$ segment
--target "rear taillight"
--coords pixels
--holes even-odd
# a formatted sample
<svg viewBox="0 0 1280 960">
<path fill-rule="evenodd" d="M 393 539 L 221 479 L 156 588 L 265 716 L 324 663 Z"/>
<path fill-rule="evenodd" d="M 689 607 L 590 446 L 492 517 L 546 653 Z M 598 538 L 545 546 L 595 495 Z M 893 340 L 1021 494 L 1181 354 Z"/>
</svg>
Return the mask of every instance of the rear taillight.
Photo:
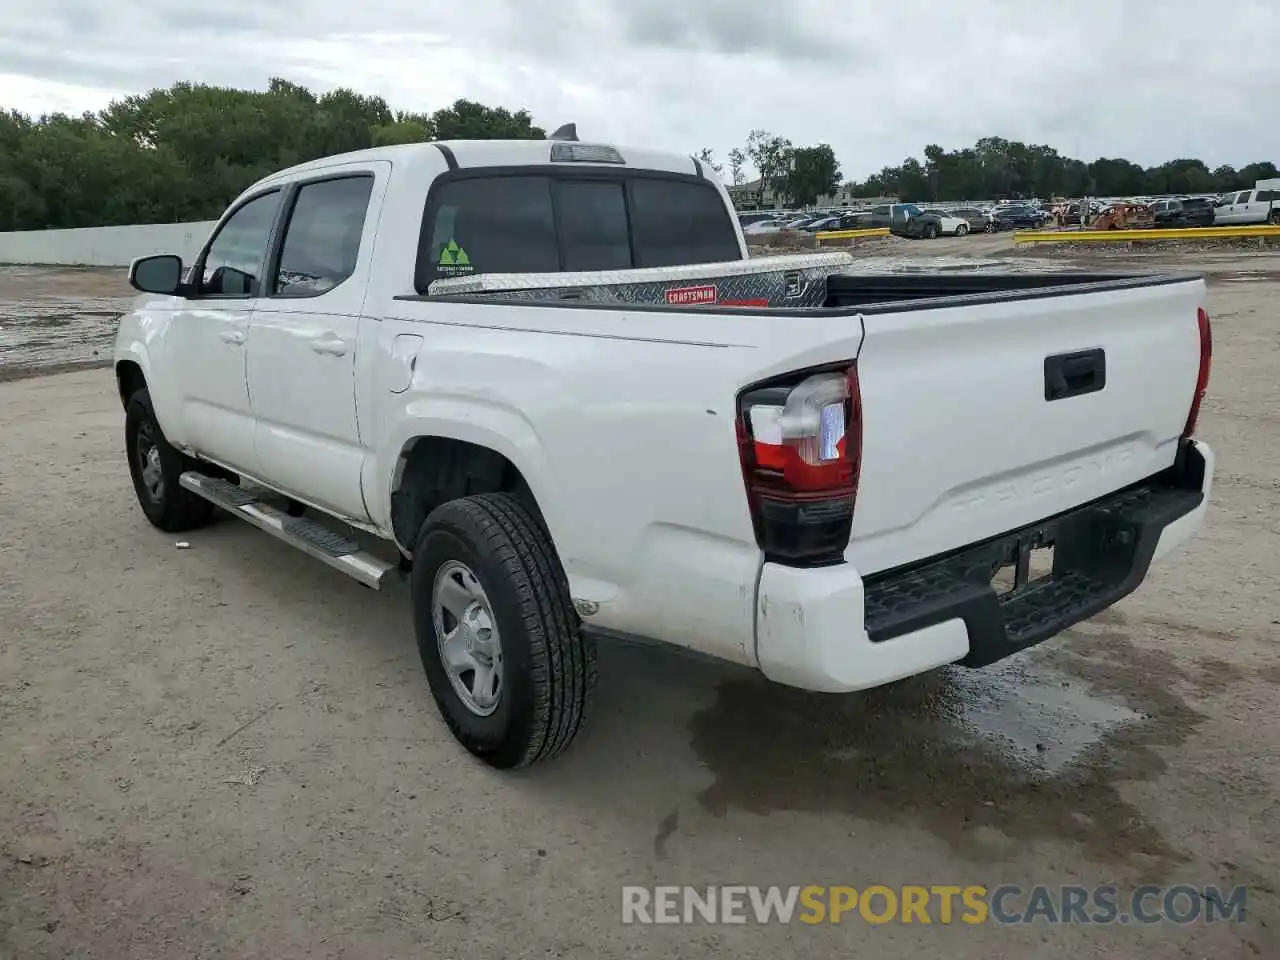
<svg viewBox="0 0 1280 960">
<path fill-rule="evenodd" d="M 1212 340 L 1210 319 L 1205 309 L 1199 307 L 1197 315 L 1200 348 L 1199 367 L 1195 391 L 1182 435 L 1184 439 L 1192 437 L 1195 432 L 1202 401 L 1206 393 L 1209 381 L 1212 355 Z"/>
<path fill-rule="evenodd" d="M 823 565 L 841 561 L 850 536 L 861 454 L 861 407 L 856 365 L 852 363 L 833 368 L 807 371 L 748 388 L 739 396 L 737 424 L 740 455 L 757 542 L 769 559 L 793 565 Z"/>
</svg>

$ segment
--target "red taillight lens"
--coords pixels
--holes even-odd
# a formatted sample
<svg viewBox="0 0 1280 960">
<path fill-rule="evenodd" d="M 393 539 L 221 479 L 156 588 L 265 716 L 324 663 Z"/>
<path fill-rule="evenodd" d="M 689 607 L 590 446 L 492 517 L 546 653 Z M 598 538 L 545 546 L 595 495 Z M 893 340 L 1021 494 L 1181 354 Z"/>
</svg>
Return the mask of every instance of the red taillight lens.
<svg viewBox="0 0 1280 960">
<path fill-rule="evenodd" d="M 739 398 L 737 425 L 740 453 L 749 503 L 758 543 L 769 558 L 801 566 L 840 562 L 850 535 L 861 453 L 861 405 L 855 364 L 801 373 L 747 389 Z"/>
<path fill-rule="evenodd" d="M 1212 355 L 1212 339 L 1210 319 L 1205 309 L 1199 308 L 1197 314 L 1200 348 L 1199 368 L 1195 391 L 1182 436 L 1186 440 L 1194 435 L 1202 402 L 1207 390 L 1210 375 Z"/>
</svg>

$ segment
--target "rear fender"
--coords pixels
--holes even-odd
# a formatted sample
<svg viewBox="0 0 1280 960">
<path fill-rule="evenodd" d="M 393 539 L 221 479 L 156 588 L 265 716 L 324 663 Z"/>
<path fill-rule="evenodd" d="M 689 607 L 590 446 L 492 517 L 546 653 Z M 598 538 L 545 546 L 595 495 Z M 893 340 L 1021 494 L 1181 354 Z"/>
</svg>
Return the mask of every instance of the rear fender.
<svg viewBox="0 0 1280 960">
<path fill-rule="evenodd" d="M 437 437 L 458 440 L 490 449 L 502 455 L 520 471 L 536 500 L 554 540 L 559 545 L 564 537 L 563 508 L 554 495 L 555 478 L 540 441 L 530 422 L 517 411 L 497 404 L 433 396 L 413 399 L 398 410 L 386 433 L 387 439 L 377 454 L 371 483 L 366 483 L 366 499 L 373 518 L 383 529 L 391 530 L 391 492 L 399 481 L 403 453 L 420 437 Z M 404 549 L 411 544 L 399 544 Z"/>
</svg>

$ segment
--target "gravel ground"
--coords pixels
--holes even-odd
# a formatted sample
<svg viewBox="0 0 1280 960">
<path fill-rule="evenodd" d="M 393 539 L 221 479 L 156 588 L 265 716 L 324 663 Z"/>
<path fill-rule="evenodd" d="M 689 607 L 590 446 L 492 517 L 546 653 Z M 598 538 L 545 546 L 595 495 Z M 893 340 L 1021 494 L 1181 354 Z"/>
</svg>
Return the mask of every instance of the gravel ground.
<svg viewBox="0 0 1280 960">
<path fill-rule="evenodd" d="M 1206 530 L 1114 610 L 988 671 L 945 670 L 863 695 L 822 698 L 770 685 L 748 672 L 627 645 L 602 648 L 599 709 L 586 735 L 557 764 L 506 776 L 477 765 L 451 741 L 425 689 L 403 595 L 373 593 L 230 518 L 191 535 L 188 550 L 148 526 L 135 504 L 121 450 L 122 414 L 106 369 L 0 383 L 0 517 L 0 934 L 0 958 L 343 957 L 850 956 L 870 950 L 880 958 L 1109 957 L 1118 960 L 1279 957 L 1280 658 L 1273 643 L 1280 612 L 1280 421 L 1275 412 L 1280 259 L 1238 254 L 1140 260 L 1141 269 L 1201 269 L 1210 276 L 1216 365 L 1201 428 L 1220 458 Z M 1249 887 L 1246 922 L 1186 925 L 922 925 L 626 926 L 619 917 L 623 884 L 1113 884 L 1125 891 L 1143 882 Z M 3 329 L 41 315 L 89 317 L 122 294 L 118 272 L 23 270 L 0 276 Z M 1 367 L 92 361 L 106 333 L 76 319 L 70 357 L 7 340 Z M 942 241 L 930 254 L 965 258 L 980 249 Z"/>
</svg>

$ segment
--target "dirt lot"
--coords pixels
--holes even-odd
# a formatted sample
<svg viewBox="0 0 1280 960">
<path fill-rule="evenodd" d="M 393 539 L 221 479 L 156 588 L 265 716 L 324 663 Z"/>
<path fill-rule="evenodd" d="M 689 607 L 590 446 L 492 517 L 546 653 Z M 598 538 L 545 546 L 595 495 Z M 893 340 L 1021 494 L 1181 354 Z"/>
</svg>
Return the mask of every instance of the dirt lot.
<svg viewBox="0 0 1280 960">
<path fill-rule="evenodd" d="M 1214 379 L 1201 430 L 1219 453 L 1219 470 L 1204 534 L 1113 611 L 993 670 L 946 670 L 864 695 L 821 698 L 769 685 L 748 672 L 627 646 L 603 648 L 598 712 L 586 736 L 559 763 L 511 777 L 486 770 L 456 748 L 434 710 L 417 661 L 404 596 L 375 594 L 231 519 L 192 535 L 188 551 L 148 526 L 135 504 L 121 450 L 122 416 L 107 369 L 0 383 L 0 562 L 0 958 L 162 958 L 739 956 L 1017 957 L 1224 958 L 1280 956 L 1280 660 L 1273 643 L 1280 612 L 1280 417 L 1276 412 L 1280 256 L 1237 253 L 1143 256 L 1140 266 L 1205 270 L 1216 324 Z M 838 926 L 625 926 L 620 921 L 623 884 L 1113 884 L 1125 891 L 1145 882 L 1249 887 L 1245 923 L 1126 925 L 870 925 L 855 917 Z M 109 323 L 90 320 L 123 293 L 118 274 L 29 270 L 0 274 L 1 368 L 32 374 L 108 351 Z M 51 341 L 68 330 L 70 353 L 22 344 L 18 324 Z M 1003 254 L 960 243 L 929 250 L 947 258 Z M 1112 253 L 1085 264 L 1125 270 L 1135 263 Z M 34 327 L 41 315 L 70 323 Z"/>
</svg>

